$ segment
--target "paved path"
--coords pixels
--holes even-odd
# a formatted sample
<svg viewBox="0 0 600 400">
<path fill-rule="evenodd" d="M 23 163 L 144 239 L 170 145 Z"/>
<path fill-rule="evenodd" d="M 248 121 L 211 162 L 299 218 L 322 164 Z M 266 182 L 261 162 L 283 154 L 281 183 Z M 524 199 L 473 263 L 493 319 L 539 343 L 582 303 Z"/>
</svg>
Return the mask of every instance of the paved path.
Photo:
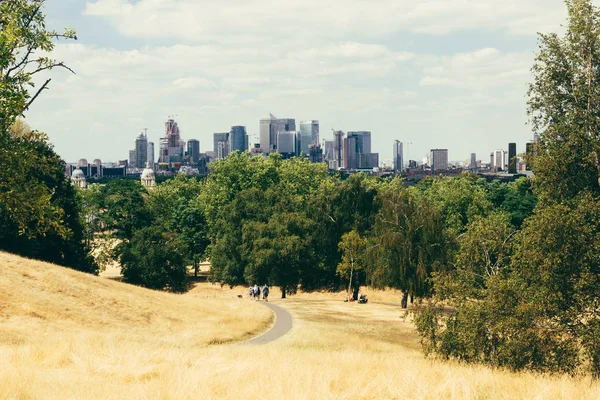
<svg viewBox="0 0 600 400">
<path fill-rule="evenodd" d="M 245 344 L 265 344 L 273 341 L 281 337 L 291 330 L 293 322 L 291 314 L 286 310 L 280 307 L 267 302 L 262 302 L 262 304 L 272 310 L 275 314 L 275 322 L 269 331 L 255 338 L 248 340 Z"/>
</svg>

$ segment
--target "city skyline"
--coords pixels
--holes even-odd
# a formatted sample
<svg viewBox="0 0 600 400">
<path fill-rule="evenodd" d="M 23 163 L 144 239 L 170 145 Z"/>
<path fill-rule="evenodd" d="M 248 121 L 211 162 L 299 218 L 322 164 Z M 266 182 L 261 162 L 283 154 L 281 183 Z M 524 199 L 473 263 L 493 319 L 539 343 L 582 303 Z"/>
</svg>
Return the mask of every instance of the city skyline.
<svg viewBox="0 0 600 400">
<path fill-rule="evenodd" d="M 396 139 L 412 145 L 405 152 L 405 159 L 421 159 L 433 147 L 448 148 L 452 159 L 469 159 L 470 153 L 485 154 L 510 142 L 524 144 L 532 138 L 530 127 L 526 125 L 525 94 L 536 45 L 536 31 L 550 32 L 564 20 L 565 8 L 561 0 L 533 0 L 524 5 L 514 0 L 490 1 L 475 7 L 466 7 L 464 2 L 418 2 L 380 0 L 391 11 L 384 16 L 360 2 L 335 3 L 324 9 L 320 3 L 292 1 L 267 10 L 264 2 L 233 3 L 230 10 L 239 12 L 238 26 L 233 26 L 215 1 L 198 3 L 164 0 L 159 3 L 146 0 L 100 0 L 96 1 L 67 0 L 47 2 L 48 28 L 74 27 L 80 40 L 74 43 L 59 42 L 53 55 L 74 69 L 78 75 L 56 70 L 50 87 L 26 115 L 28 124 L 47 133 L 60 156 L 71 162 L 82 156 L 112 160 L 124 158 L 119 149 L 130 148 L 130 136 L 148 127 L 148 139 L 158 146 L 165 117 L 176 114 L 184 137 L 198 139 L 204 151 L 215 133 L 234 125 L 246 126 L 252 144 L 259 133 L 259 121 L 267 112 L 301 121 L 319 119 L 321 139 L 332 140 L 331 129 L 346 131 L 365 130 L 373 132 L 373 152 L 381 153 L 381 161 L 391 160 L 390 144 Z M 277 15 L 286 15 L 286 24 L 279 24 L 275 41 L 262 28 Z M 188 15 L 203 19 L 204 23 L 191 23 Z"/>
</svg>

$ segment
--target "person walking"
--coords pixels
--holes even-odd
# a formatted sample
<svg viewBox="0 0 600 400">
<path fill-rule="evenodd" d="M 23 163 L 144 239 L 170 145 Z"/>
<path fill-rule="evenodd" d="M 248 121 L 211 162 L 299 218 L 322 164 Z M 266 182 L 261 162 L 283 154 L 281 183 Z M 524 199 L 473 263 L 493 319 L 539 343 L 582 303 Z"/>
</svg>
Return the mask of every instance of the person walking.
<svg viewBox="0 0 600 400">
<path fill-rule="evenodd" d="M 260 297 L 260 288 L 255 284 L 253 288 L 253 292 L 255 300 L 258 301 L 259 301 Z"/>
<path fill-rule="evenodd" d="M 269 288 L 267 284 L 266 283 L 262 289 L 263 296 L 263 300 L 268 302 Z"/>
</svg>

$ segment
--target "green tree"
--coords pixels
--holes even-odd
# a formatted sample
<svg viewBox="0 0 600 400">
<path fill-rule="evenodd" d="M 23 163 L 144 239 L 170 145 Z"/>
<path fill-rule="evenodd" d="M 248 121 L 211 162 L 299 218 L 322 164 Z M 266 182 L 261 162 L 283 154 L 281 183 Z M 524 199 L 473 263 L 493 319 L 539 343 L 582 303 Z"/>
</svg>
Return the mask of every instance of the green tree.
<svg viewBox="0 0 600 400">
<path fill-rule="evenodd" d="M 176 235 L 163 232 L 160 226 L 153 226 L 145 227 L 135 231 L 130 241 L 123 242 L 120 259 L 123 275 L 127 282 L 141 285 L 154 289 L 166 289 L 178 292 L 183 292 L 187 290 L 186 275 L 186 268 L 182 254 L 181 245 Z"/>
<path fill-rule="evenodd" d="M 539 35 L 539 50 L 532 71 L 535 78 L 528 91 L 529 98 L 528 111 L 534 131 L 540 135 L 537 152 L 533 166 L 536 190 L 543 203 L 563 202 L 575 198 L 580 192 L 590 191 L 596 195 L 600 194 L 600 138 L 598 134 L 600 130 L 600 76 L 597 72 L 600 68 L 600 13 L 590 0 L 566 0 L 569 18 L 564 37 L 556 33 Z"/>
<path fill-rule="evenodd" d="M 438 208 L 433 206 L 432 202 L 416 189 L 403 188 L 401 179 L 396 178 L 388 185 L 381 188 L 378 195 L 381 207 L 376 216 L 373 231 L 373 246 L 370 250 L 370 258 L 373 264 L 371 273 L 372 281 L 375 286 L 389 286 L 403 290 L 402 307 L 406 309 L 409 297 L 422 297 L 430 294 L 430 279 L 431 273 L 444 267 L 446 259 L 446 238 L 443 227 L 444 221 Z"/>
<path fill-rule="evenodd" d="M 342 254 L 342 258 L 337 268 L 337 274 L 349 281 L 347 294 L 349 300 L 351 295 L 354 300 L 358 300 L 358 292 L 360 285 L 360 281 L 358 277 L 358 273 L 365 270 L 365 265 L 364 260 L 367 241 L 359 235 L 356 230 L 353 230 L 343 235 L 338 247 Z"/>
<path fill-rule="evenodd" d="M 32 237 L 52 231 L 67 237 L 68 231 L 61 228 L 61 213 L 52 203 L 52 191 L 36 178 L 31 171 L 42 170 L 51 175 L 51 160 L 42 160 L 36 153 L 36 148 L 40 142 L 47 142 L 47 136 L 33 131 L 25 137 L 11 129 L 17 118 L 23 114 L 49 85 L 51 79 L 47 79 L 34 93 L 29 92 L 34 87 L 34 78 L 43 73 L 56 67 L 67 68 L 64 63 L 52 59 L 44 55 L 52 52 L 54 45 L 53 39 L 75 39 L 75 34 L 71 29 L 61 33 L 46 30 L 43 10 L 44 0 L 14 0 L 0 2 L 0 84 L 0 166 L 0 211 L 17 225 L 21 234 Z"/>
</svg>

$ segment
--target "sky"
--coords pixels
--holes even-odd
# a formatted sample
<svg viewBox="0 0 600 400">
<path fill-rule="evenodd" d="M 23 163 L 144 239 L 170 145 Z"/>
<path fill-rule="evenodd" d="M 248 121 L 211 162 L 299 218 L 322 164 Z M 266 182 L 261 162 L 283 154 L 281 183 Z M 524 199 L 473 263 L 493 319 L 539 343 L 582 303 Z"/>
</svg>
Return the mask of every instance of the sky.
<svg viewBox="0 0 600 400">
<path fill-rule="evenodd" d="M 258 141 L 259 121 L 271 113 L 280 118 L 320 121 L 321 139 L 332 140 L 332 129 L 347 131 L 368 130 L 372 132 L 372 151 L 380 153 L 380 161 L 391 162 L 393 140 L 405 142 L 405 159 L 420 159 L 433 148 L 448 148 L 450 160 L 467 160 L 474 151 L 479 159 L 488 161 L 490 152 L 516 141 L 518 153 L 533 136 L 526 116 L 527 84 L 533 80 L 530 71 L 537 48 L 537 32 L 559 32 L 566 19 L 566 6 L 560 0 L 92 0 L 46 0 L 47 27 L 52 29 L 75 28 L 79 40 L 58 42 L 52 56 L 70 66 L 76 73 L 55 69 L 42 78 L 53 78 L 49 87 L 25 116 L 31 126 L 48 134 L 58 154 L 70 163 L 81 158 L 114 161 L 127 158 L 137 135 L 147 127 L 149 140 L 156 142 L 164 133 L 164 123 L 170 115 L 178 122 L 183 139 L 199 139 L 202 152 L 213 150 L 212 133 L 228 131 L 232 125 L 246 125 L 252 143 Z"/>
</svg>

